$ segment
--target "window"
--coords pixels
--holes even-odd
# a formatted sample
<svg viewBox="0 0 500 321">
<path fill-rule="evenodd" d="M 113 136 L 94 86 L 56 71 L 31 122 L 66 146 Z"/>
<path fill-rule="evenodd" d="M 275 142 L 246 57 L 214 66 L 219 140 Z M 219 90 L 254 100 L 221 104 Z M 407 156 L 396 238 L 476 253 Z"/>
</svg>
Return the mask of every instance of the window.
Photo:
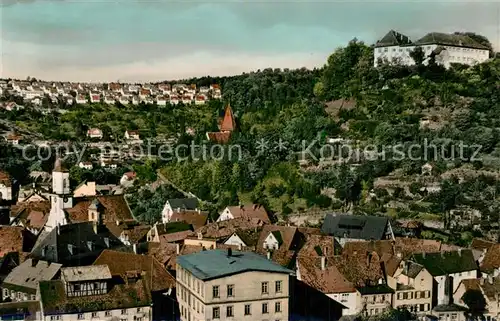
<svg viewBox="0 0 500 321">
<path fill-rule="evenodd" d="M 51 315 L 50 320 L 60 320 L 60 316 L 52 316 Z"/>
<path fill-rule="evenodd" d="M 84 318 L 84 314 L 78 314 L 77 319 L 79 320 L 83 320 Z"/>
<path fill-rule="evenodd" d="M 281 293 L 282 291 L 282 281 L 276 281 L 275 284 L 275 292 L 277 293 Z"/>
<path fill-rule="evenodd" d="M 213 286 L 213 298 L 217 298 L 221 297 L 219 295 L 219 286 Z"/>
<path fill-rule="evenodd" d="M 122 309 L 121 312 L 122 316 L 123 315 L 127 314 L 127 310 L 126 309 Z"/>
<path fill-rule="evenodd" d="M 425 311 L 425 305 L 424 304 L 420 304 L 419 306 L 419 310 L 420 312 Z"/>
<path fill-rule="evenodd" d="M 347 302 L 348 300 L 349 294 L 345 293 L 344 292 L 341 296 L 341 302 Z"/>
<path fill-rule="evenodd" d="M 262 282 L 261 286 L 262 294 L 268 294 L 268 282 Z"/>
<path fill-rule="evenodd" d="M 275 312 L 281 312 L 281 302 L 275 302 Z"/>
<path fill-rule="evenodd" d="M 105 316 L 111 316 L 111 312 L 109 311 L 105 311 Z"/>
<path fill-rule="evenodd" d="M 408 294 L 409 293 L 405 292 L 403 294 L 403 300 L 407 300 L 408 298 Z"/>
<path fill-rule="evenodd" d="M 234 297 L 234 285 L 227 285 L 227 297 Z"/>
<path fill-rule="evenodd" d="M 141 312 L 141 308 L 139 308 L 141 307 L 137 308 L 137 312 Z"/>
<path fill-rule="evenodd" d="M 388 52 L 388 48 L 384 48 L 384 52 Z"/>
<path fill-rule="evenodd" d="M 226 316 L 229 317 L 233 317 L 234 315 L 233 310 L 233 306 L 227 306 L 226 309 Z"/>
<path fill-rule="evenodd" d="M 93 317 L 91 318 L 97 318 L 98 315 L 97 312 L 92 312 L 91 316 Z"/>
<path fill-rule="evenodd" d="M 219 319 L 220 317 L 220 308 L 218 307 L 214 307 L 212 310 L 212 318 L 215 319 Z"/>
<path fill-rule="evenodd" d="M 458 314 L 455 313 L 451 314 L 451 318 L 452 320 L 456 320 L 457 319 L 457 315 Z"/>
<path fill-rule="evenodd" d="M 251 315 L 251 305 L 249 304 L 245 304 L 244 309 L 244 315 Z"/>
<path fill-rule="evenodd" d="M 262 314 L 266 314 L 269 313 L 268 308 L 268 303 L 263 303 L 262 306 Z"/>
</svg>

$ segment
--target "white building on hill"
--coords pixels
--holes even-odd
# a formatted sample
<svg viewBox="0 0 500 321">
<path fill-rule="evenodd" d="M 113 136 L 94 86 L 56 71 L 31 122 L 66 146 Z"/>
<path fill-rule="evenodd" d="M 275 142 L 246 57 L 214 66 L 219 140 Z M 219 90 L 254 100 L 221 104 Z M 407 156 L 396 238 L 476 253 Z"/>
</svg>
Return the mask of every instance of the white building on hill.
<svg viewBox="0 0 500 321">
<path fill-rule="evenodd" d="M 424 65 L 427 63 L 432 53 L 436 54 L 436 62 L 443 65 L 445 68 L 449 68 L 451 63 L 456 63 L 472 65 L 486 61 L 489 57 L 489 49 L 485 46 L 477 42 L 468 36 L 462 35 L 439 33 L 434 32 L 428 34 L 414 42 L 408 37 L 391 29 L 381 40 L 375 44 L 374 53 L 374 66 L 376 67 L 385 61 L 399 63 L 405 65 L 412 65 L 415 63 L 409 54 L 417 47 L 421 47 L 425 55 Z"/>
</svg>

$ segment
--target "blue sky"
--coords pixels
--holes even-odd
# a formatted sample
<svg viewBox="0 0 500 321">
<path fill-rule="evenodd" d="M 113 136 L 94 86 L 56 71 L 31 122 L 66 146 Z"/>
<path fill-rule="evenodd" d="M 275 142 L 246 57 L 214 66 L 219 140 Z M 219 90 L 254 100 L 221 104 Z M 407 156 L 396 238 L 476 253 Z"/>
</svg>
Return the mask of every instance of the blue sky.
<svg viewBox="0 0 500 321">
<path fill-rule="evenodd" d="M 292 68 L 321 66 L 332 51 L 355 37 L 368 43 L 373 43 L 390 29 L 395 29 L 415 39 L 431 31 L 473 31 L 487 35 L 498 49 L 500 22 L 500 2 L 458 1 L 427 2 L 419 1 L 250 1 L 221 1 L 113 0 L 0 0 L 3 5 L 0 9 L 2 66 L 2 76 L 24 78 L 29 75 L 41 78 L 86 81 L 113 81 L 174 79 L 193 76 L 234 74 L 265 67 L 288 67 Z"/>
</svg>

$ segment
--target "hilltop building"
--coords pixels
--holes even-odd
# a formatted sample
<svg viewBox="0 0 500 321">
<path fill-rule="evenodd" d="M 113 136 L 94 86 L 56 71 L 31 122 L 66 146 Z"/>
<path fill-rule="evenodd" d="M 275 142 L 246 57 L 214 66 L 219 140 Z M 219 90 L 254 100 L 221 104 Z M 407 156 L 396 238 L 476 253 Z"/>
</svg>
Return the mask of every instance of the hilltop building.
<svg viewBox="0 0 500 321">
<path fill-rule="evenodd" d="M 375 44 L 374 53 L 374 66 L 377 67 L 384 61 L 391 62 L 396 62 L 405 65 L 414 65 L 415 63 L 409 54 L 417 47 L 421 47 L 425 55 L 424 64 L 428 63 L 430 56 L 435 53 L 436 62 L 448 69 L 452 63 L 471 65 L 484 62 L 489 59 L 489 48 L 479 43 L 465 35 L 450 34 L 434 32 L 427 34 L 413 43 L 409 37 L 393 30 L 391 30 L 380 40 Z"/>
</svg>

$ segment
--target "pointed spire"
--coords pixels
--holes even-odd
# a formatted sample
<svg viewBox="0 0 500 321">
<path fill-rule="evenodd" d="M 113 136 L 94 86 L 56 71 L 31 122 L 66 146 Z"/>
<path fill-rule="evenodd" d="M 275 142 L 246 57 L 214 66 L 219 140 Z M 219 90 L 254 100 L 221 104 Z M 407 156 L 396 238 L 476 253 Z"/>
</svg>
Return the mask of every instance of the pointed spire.
<svg viewBox="0 0 500 321">
<path fill-rule="evenodd" d="M 60 158 L 56 158 L 53 172 L 68 172 L 68 171 L 62 164 L 62 162 Z"/>
<path fill-rule="evenodd" d="M 234 131 L 236 127 L 236 124 L 233 112 L 231 107 L 229 103 L 228 104 L 225 110 L 224 117 L 221 123 L 220 131 L 223 132 L 229 131 L 230 132 Z"/>
</svg>

